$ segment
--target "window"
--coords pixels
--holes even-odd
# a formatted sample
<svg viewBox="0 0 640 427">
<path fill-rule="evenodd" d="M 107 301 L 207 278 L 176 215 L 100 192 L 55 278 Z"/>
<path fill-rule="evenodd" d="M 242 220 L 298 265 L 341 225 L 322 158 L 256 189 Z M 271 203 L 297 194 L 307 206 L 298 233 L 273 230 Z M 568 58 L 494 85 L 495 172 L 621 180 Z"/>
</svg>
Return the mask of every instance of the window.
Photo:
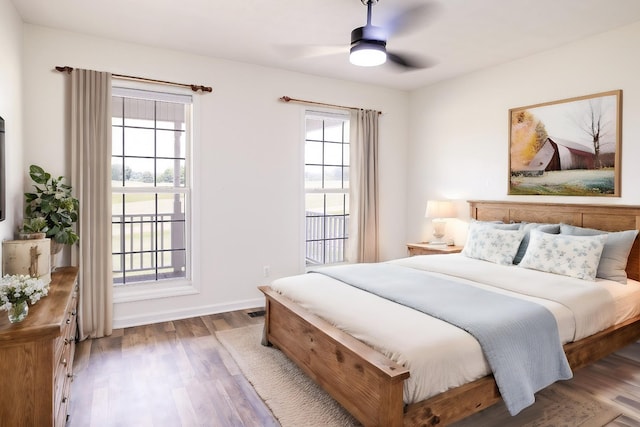
<svg viewBox="0 0 640 427">
<path fill-rule="evenodd" d="M 349 115 L 306 111 L 305 119 L 305 167 L 304 171 L 305 187 L 305 220 L 306 242 L 305 257 L 307 266 L 345 262 L 345 249 L 348 237 L 349 201 Z"/>
<path fill-rule="evenodd" d="M 114 87 L 112 94 L 112 199 L 113 279 L 116 286 L 190 278 L 188 231 L 190 227 L 190 182 L 191 96 Z"/>
</svg>

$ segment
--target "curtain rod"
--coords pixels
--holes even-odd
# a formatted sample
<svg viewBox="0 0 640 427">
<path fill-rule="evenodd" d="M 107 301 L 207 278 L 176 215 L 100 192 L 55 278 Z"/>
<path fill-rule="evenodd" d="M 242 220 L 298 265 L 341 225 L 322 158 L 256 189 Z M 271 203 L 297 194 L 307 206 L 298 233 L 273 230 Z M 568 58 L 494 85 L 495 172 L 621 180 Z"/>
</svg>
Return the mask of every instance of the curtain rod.
<svg viewBox="0 0 640 427">
<path fill-rule="evenodd" d="M 212 92 L 212 88 L 207 86 L 191 84 L 186 84 L 160 80 L 126 75 L 112 73 L 112 77 L 118 79 L 138 81 L 156 83 L 173 86 L 189 88 L 193 91 L 196 92 L 200 91 L 209 93 Z M 67 72 L 69 75 L 73 70 L 75 68 L 68 66 L 56 66 L 55 69 L 60 72 Z"/>
<path fill-rule="evenodd" d="M 360 110 L 363 108 L 359 108 L 339 105 L 312 101 L 303 100 L 289 97 L 290 96 L 283 96 L 278 100 L 285 102 L 292 102 L 311 105 L 315 105 L 328 107 L 332 107 L 341 109 L 354 110 Z M 378 111 L 378 114 L 382 114 L 382 112 Z"/>
</svg>

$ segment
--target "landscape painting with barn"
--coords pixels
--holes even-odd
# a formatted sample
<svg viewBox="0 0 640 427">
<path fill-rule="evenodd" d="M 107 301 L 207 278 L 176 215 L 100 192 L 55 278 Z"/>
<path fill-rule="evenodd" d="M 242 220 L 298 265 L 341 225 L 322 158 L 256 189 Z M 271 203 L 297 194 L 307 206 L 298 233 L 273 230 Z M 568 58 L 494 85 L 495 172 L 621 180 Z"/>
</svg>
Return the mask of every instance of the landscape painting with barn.
<svg viewBox="0 0 640 427">
<path fill-rule="evenodd" d="M 604 93 L 510 110 L 510 176 L 509 195 L 605 196 L 619 196 L 621 112 L 621 91 L 617 90 Z"/>
</svg>

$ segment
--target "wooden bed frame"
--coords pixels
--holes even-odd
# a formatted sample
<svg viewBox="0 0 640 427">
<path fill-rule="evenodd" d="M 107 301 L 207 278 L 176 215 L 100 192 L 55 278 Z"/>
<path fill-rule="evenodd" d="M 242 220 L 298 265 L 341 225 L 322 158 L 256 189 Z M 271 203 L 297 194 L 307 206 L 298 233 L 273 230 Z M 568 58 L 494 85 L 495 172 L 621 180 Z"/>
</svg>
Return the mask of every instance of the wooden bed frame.
<svg viewBox="0 0 640 427">
<path fill-rule="evenodd" d="M 259 288 L 266 296 L 265 339 L 282 351 L 348 411 L 365 426 L 382 426 L 386 427 L 447 425 L 489 407 L 501 399 L 492 374 L 459 387 L 452 389 L 423 401 L 407 405 L 403 404 L 403 381 L 409 377 L 409 371 L 351 336 L 343 332 L 274 291 L 266 285 Z M 640 229 L 640 206 L 533 203 L 501 201 L 470 201 L 471 217 L 480 220 L 501 220 L 505 222 L 519 222 L 562 223 L 610 231 Z M 640 338 L 640 315 L 594 335 L 563 346 L 569 362 L 574 370 L 600 359 Z M 629 278 L 640 280 L 640 242 L 636 239 L 626 268 Z"/>
</svg>

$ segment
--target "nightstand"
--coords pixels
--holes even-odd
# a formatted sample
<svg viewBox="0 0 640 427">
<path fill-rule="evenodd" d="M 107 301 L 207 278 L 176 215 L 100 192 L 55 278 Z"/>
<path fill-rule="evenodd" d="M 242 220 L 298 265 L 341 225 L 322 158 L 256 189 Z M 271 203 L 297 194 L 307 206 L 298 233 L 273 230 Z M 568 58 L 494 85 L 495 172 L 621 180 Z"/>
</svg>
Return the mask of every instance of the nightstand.
<svg viewBox="0 0 640 427">
<path fill-rule="evenodd" d="M 407 245 L 408 250 L 410 256 L 419 255 L 447 254 L 459 253 L 463 250 L 463 246 L 459 246 L 451 245 L 453 246 L 437 245 L 430 245 L 427 243 L 412 243 Z"/>
</svg>

